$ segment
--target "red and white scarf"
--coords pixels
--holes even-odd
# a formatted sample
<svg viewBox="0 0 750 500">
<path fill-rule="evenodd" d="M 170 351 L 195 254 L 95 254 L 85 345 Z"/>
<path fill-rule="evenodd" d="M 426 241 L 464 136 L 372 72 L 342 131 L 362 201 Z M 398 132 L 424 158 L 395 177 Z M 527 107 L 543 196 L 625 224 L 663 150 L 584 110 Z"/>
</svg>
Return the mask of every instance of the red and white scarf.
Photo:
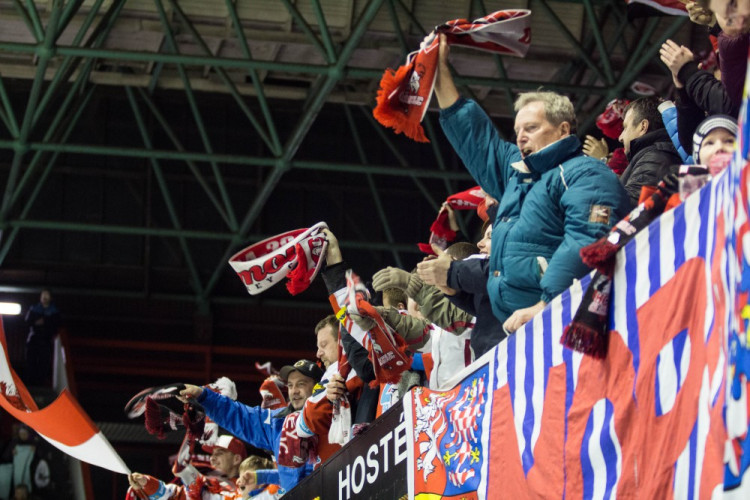
<svg viewBox="0 0 750 500">
<path fill-rule="evenodd" d="M 327 247 L 327 241 L 322 231 L 327 228 L 326 222 L 320 222 L 309 228 L 304 228 L 286 232 L 264 240 L 240 251 L 230 258 L 229 263 L 243 282 L 251 295 L 259 294 L 285 278 L 288 278 L 287 289 L 293 296 L 305 290 L 316 276 L 323 262 Z"/>
<path fill-rule="evenodd" d="M 448 244 L 456 239 L 456 232 L 451 229 L 447 211 L 441 210 L 436 219 L 430 227 L 431 235 L 428 243 L 418 243 L 420 250 L 429 255 L 435 254 L 430 245 L 435 244 L 443 250 L 447 248 Z M 454 210 L 476 210 L 486 197 L 480 186 L 476 186 L 467 190 L 451 195 L 446 199 L 446 203 Z"/>
<path fill-rule="evenodd" d="M 389 68 L 384 73 L 377 96 L 377 104 L 373 112 L 374 117 L 383 125 L 394 129 L 396 133 L 403 133 L 408 137 L 419 142 L 428 142 L 420 123 L 426 112 L 433 90 L 437 70 L 439 33 L 446 34 L 448 43 L 452 45 L 460 45 L 504 55 L 525 56 L 530 44 L 530 10 L 502 10 L 470 22 L 464 19 L 453 20 L 435 28 L 422 42 L 419 50 L 408 55 L 406 63 L 395 71 Z"/>
</svg>

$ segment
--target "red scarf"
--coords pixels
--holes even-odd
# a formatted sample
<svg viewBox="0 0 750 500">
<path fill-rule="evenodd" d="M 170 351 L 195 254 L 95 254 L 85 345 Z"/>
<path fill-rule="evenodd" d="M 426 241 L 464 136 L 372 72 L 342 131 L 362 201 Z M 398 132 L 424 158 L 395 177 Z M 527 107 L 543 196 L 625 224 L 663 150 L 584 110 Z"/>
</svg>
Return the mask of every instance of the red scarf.
<svg viewBox="0 0 750 500">
<path fill-rule="evenodd" d="M 373 112 L 374 117 L 382 124 L 418 142 L 428 142 L 420 123 L 427 109 L 432 93 L 437 69 L 439 33 L 446 33 L 448 43 L 506 55 L 525 56 L 530 44 L 530 10 L 503 10 L 475 20 L 455 19 L 435 28 L 422 42 L 419 50 L 408 55 L 406 63 L 395 71 L 389 68 L 384 73 L 377 96 L 377 104 Z"/>
<path fill-rule="evenodd" d="M 435 244 L 444 250 L 447 248 L 448 244 L 456 238 L 456 232 L 451 229 L 447 211 L 441 210 L 430 228 L 431 234 L 429 243 L 418 243 L 420 250 L 429 255 L 434 255 L 431 245 Z M 479 185 L 472 188 L 452 195 L 446 199 L 446 203 L 454 210 L 473 210 L 478 209 L 480 204 L 485 200 L 485 196 Z"/>
</svg>

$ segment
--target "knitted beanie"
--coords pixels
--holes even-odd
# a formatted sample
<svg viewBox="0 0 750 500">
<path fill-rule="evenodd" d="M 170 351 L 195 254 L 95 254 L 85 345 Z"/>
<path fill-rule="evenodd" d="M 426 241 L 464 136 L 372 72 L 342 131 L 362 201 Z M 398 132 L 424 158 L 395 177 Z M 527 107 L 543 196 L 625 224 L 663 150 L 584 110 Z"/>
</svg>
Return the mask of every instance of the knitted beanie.
<svg viewBox="0 0 750 500">
<path fill-rule="evenodd" d="M 699 163 L 699 155 L 701 146 L 703 141 L 708 134 L 717 128 L 721 128 L 725 129 L 735 136 L 738 134 L 738 127 L 737 122 L 732 116 L 718 114 L 716 115 L 712 115 L 703 120 L 698 126 L 693 137 L 693 158 L 696 164 Z"/>
</svg>

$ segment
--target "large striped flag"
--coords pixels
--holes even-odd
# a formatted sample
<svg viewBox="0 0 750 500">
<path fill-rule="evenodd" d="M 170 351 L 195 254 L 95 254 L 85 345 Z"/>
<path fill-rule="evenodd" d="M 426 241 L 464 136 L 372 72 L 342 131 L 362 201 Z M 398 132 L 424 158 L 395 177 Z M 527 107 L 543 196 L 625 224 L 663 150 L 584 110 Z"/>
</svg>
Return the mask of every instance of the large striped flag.
<svg viewBox="0 0 750 500">
<path fill-rule="evenodd" d="M 50 443 L 65 453 L 79 460 L 120 473 L 129 474 L 129 470 L 121 458 L 67 389 L 63 390 L 55 401 L 43 409 L 38 408 L 22 382 L 10 365 L 5 336 L 0 316 L 0 382 L 0 405 L 14 417 L 29 426 Z"/>
<path fill-rule="evenodd" d="M 539 316 L 456 377 L 458 391 L 434 392 L 420 388 L 404 401 L 410 447 L 408 472 L 411 498 L 494 498 L 488 492 L 501 492 L 504 498 L 706 498 L 711 497 L 750 498 L 750 440 L 748 436 L 748 380 L 750 376 L 750 307 L 746 307 L 750 288 L 750 236 L 748 214 L 747 118 L 742 127 L 741 151 L 727 170 L 672 211 L 664 214 L 627 244 L 617 256 L 610 313 L 611 338 L 607 357 L 602 361 L 564 348 L 558 340 L 577 309 L 590 278 L 584 278 L 551 302 Z M 464 404 L 461 424 L 456 422 L 454 407 L 468 389 L 481 381 L 484 393 L 468 392 L 473 402 Z M 455 460 L 457 438 L 467 455 L 464 461 Z M 458 488 L 452 478 L 466 478 Z M 456 425 L 471 429 L 472 435 Z"/>
</svg>

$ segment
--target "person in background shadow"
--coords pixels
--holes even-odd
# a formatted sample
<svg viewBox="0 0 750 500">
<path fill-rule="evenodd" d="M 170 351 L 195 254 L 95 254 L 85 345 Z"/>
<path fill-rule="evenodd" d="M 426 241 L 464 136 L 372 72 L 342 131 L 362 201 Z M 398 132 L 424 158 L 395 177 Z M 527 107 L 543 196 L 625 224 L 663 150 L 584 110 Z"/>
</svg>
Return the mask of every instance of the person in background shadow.
<svg viewBox="0 0 750 500">
<path fill-rule="evenodd" d="M 53 350 L 53 343 L 60 324 L 60 312 L 52 301 L 52 295 L 49 290 L 43 289 L 40 295 L 40 302 L 29 309 L 25 318 L 26 324 L 30 327 L 26 342 L 26 365 L 24 373 L 24 382 L 29 386 L 51 385 Z"/>
</svg>

